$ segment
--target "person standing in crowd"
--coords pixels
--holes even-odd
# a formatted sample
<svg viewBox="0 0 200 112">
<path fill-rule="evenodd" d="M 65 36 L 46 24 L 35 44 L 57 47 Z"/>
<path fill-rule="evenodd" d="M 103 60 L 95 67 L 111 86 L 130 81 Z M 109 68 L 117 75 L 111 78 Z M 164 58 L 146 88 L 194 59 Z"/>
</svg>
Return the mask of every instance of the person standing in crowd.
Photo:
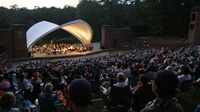
<svg viewBox="0 0 200 112">
<path fill-rule="evenodd" d="M 21 111 L 17 108 L 13 108 L 15 104 L 16 100 L 14 94 L 11 92 L 7 92 L 3 94 L 0 99 L 0 105 L 1 109 L 0 107 L 0 112 L 19 112 Z"/>
<path fill-rule="evenodd" d="M 90 112 L 89 106 L 92 96 L 92 89 L 89 83 L 86 79 L 82 78 L 78 79 L 76 79 L 71 82 L 69 89 L 69 94 L 72 101 L 72 108 L 74 112 Z"/>
<path fill-rule="evenodd" d="M 148 103 L 145 108 L 140 111 L 142 112 L 184 112 L 184 111 L 181 105 L 178 103 L 176 98 L 175 97 L 176 89 L 178 88 L 179 82 L 178 78 L 177 77 L 173 72 L 166 70 L 162 71 L 160 71 L 155 74 L 154 80 L 152 80 L 152 90 L 156 96 L 156 99 L 153 100 Z"/>
</svg>

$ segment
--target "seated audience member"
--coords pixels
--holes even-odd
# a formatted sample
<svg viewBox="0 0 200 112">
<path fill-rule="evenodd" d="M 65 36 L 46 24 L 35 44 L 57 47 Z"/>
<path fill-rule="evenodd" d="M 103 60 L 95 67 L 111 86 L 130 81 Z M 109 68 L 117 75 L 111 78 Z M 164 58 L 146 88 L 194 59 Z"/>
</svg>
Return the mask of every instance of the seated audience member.
<svg viewBox="0 0 200 112">
<path fill-rule="evenodd" d="M 145 69 L 140 68 L 138 71 L 139 78 L 140 76 L 141 78 L 141 76 L 146 74 L 144 70 Z"/>
<path fill-rule="evenodd" d="M 0 99 L 0 105 L 1 109 L 0 107 L 0 112 L 19 112 L 21 111 L 17 108 L 13 108 L 15 104 L 16 100 L 14 94 L 11 92 L 7 92 L 3 94 Z"/>
<path fill-rule="evenodd" d="M 52 70 L 57 73 L 59 72 L 59 69 L 57 65 L 55 65 L 55 66 Z"/>
<path fill-rule="evenodd" d="M 124 72 L 121 68 L 121 63 L 120 65 L 118 62 L 117 67 L 114 73 L 115 79 L 116 81 L 117 79 L 117 77 L 118 73 L 123 72 Z"/>
<path fill-rule="evenodd" d="M 101 82 L 111 81 L 110 80 L 110 79 L 106 74 L 102 74 L 101 78 Z"/>
<path fill-rule="evenodd" d="M 78 79 L 76 79 L 71 82 L 69 89 L 69 94 L 72 101 L 72 108 L 74 112 L 87 112 L 91 111 L 89 109 L 89 104 L 91 100 L 92 94 L 92 89 L 89 83 L 86 79 L 82 78 Z"/>
<path fill-rule="evenodd" d="M 37 74 L 37 78 L 36 83 L 42 84 L 43 83 L 42 78 L 42 74 Z"/>
<path fill-rule="evenodd" d="M 121 73 L 118 73 L 117 78 L 117 83 L 112 85 L 106 90 L 101 89 L 101 90 L 103 93 L 103 95 L 109 96 L 109 98 L 107 97 L 104 98 L 104 100 L 106 104 L 106 106 L 110 107 L 110 103 L 112 107 L 113 106 L 122 105 L 126 106 L 130 105 L 126 103 L 130 103 L 129 101 L 130 95 L 132 91 L 132 87 L 125 82 L 126 78 L 126 76 L 123 72 L 119 72 Z"/>
<path fill-rule="evenodd" d="M 33 89 L 33 84 L 32 86 L 31 82 L 29 82 L 26 78 L 25 80 L 24 74 L 21 74 L 19 78 L 19 83 L 18 84 L 19 88 L 22 88 L 23 90 L 32 91 Z"/>
<path fill-rule="evenodd" d="M 148 64 L 150 65 L 146 68 L 145 69 L 146 72 L 150 71 L 154 72 L 157 72 L 158 71 L 158 67 L 155 61 L 153 60 Z"/>
<path fill-rule="evenodd" d="M 24 99 L 28 99 L 28 100 L 32 99 L 32 95 L 31 94 L 33 93 L 31 93 L 33 89 L 33 85 L 26 79 L 24 78 L 24 74 L 21 74 L 19 78 L 18 87 L 21 88 L 24 92 L 24 96 L 23 94 Z"/>
<path fill-rule="evenodd" d="M 5 80 L 3 75 L 1 73 L 0 76 L 0 89 L 6 89 L 10 88 L 10 82 L 9 82 Z"/>
<path fill-rule="evenodd" d="M 182 75 L 179 75 L 178 78 L 180 82 L 180 83 L 185 80 L 192 80 L 191 75 L 189 73 L 190 71 L 188 67 L 186 66 L 185 66 L 181 68 L 181 71 Z"/>
<path fill-rule="evenodd" d="M 143 110 L 140 111 L 142 112 L 183 112 L 183 110 L 182 106 L 178 103 L 176 98 L 175 97 L 176 90 L 179 84 L 179 81 L 177 77 L 174 73 L 170 71 L 164 70 L 165 71 L 160 71 L 155 74 L 154 80 L 152 80 L 152 90 L 156 96 L 156 99 L 153 100 L 149 102 Z"/>
<path fill-rule="evenodd" d="M 139 92 L 143 90 L 144 86 L 147 86 L 148 84 L 148 78 L 147 80 L 146 76 L 141 76 L 140 78 L 140 82 L 139 80 L 138 84 L 133 92 L 133 94 L 137 94 L 137 92 Z"/>
<path fill-rule="evenodd" d="M 164 69 L 167 70 L 174 72 L 174 71 L 172 66 L 168 66 Z"/>
<path fill-rule="evenodd" d="M 137 87 L 137 85 L 139 81 L 139 75 L 138 77 L 140 69 L 139 71 L 135 70 L 134 70 L 132 75 L 126 79 L 126 82 L 130 85 L 132 85 L 130 86 L 134 88 L 136 85 Z"/>
<path fill-rule="evenodd" d="M 136 112 L 140 112 L 141 109 L 144 108 L 147 103 L 155 98 L 155 96 L 152 91 L 152 85 L 148 83 L 148 81 L 147 77 L 143 75 L 143 76 L 140 77 L 140 80 L 137 86 L 133 92 L 133 100 L 134 98 L 133 108 Z"/>
<path fill-rule="evenodd" d="M 195 78 L 196 68 L 194 64 L 192 63 L 190 63 L 188 67 L 189 67 L 190 75 Z"/>
<path fill-rule="evenodd" d="M 165 59 L 162 66 L 158 69 L 161 70 L 162 70 L 166 69 L 166 68 L 169 64 L 169 59 Z"/>
<path fill-rule="evenodd" d="M 113 84 L 113 86 L 120 87 L 122 88 L 128 86 L 128 83 L 125 82 L 126 78 L 126 76 L 123 72 L 119 72 L 121 73 L 118 73 L 117 78 L 117 83 L 115 84 Z M 110 95 L 111 91 L 111 87 L 106 91 L 102 91 L 104 95 Z M 132 92 L 132 88 L 130 86 L 130 92 Z"/>
<path fill-rule="evenodd" d="M 11 70 L 8 74 L 8 80 L 10 83 L 11 87 L 14 85 L 16 85 L 16 72 L 15 74 L 14 70 Z"/>
<path fill-rule="evenodd" d="M 131 77 L 131 71 L 126 63 L 124 66 L 124 71 L 123 72 L 126 76 L 127 78 Z"/>
<path fill-rule="evenodd" d="M 40 111 L 41 112 L 52 112 L 56 111 L 56 109 L 55 104 L 57 100 L 57 96 L 56 94 L 52 94 L 53 92 L 53 85 L 51 83 L 47 83 L 44 88 L 44 92 L 46 93 L 41 93 L 39 96 L 38 100 L 38 104 Z"/>
<path fill-rule="evenodd" d="M 53 87 L 53 91 L 60 90 L 63 92 L 63 89 L 60 87 L 59 82 L 57 77 L 53 77 L 51 81 L 51 85 L 52 84 L 54 88 Z"/>
<path fill-rule="evenodd" d="M 41 88 L 39 83 L 35 83 L 33 87 L 33 90 L 31 94 L 32 96 L 30 100 L 34 105 L 35 100 L 38 99 L 39 95 L 41 92 Z"/>
<path fill-rule="evenodd" d="M 185 66 L 182 64 L 178 66 L 177 69 L 178 69 L 176 73 L 177 76 L 181 75 L 182 73 L 181 69 Z"/>
</svg>

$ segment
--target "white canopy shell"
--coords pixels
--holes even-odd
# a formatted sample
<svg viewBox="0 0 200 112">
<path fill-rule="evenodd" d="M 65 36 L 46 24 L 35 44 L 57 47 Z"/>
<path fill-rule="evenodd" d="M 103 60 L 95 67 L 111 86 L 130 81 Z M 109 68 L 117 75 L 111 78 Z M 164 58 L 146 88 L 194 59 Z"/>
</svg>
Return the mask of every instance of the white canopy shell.
<svg viewBox="0 0 200 112">
<path fill-rule="evenodd" d="M 88 44 L 90 43 L 92 39 L 93 33 L 92 29 L 89 24 L 82 20 L 74 20 L 76 21 L 72 21 L 59 26 L 59 25 L 46 21 L 42 21 L 37 23 L 27 30 L 29 31 L 26 32 L 27 44 L 27 48 L 29 48 L 34 44 L 40 39 L 52 32 L 61 28 L 66 31 L 73 35 L 74 36 L 82 42 L 82 44 Z"/>
</svg>

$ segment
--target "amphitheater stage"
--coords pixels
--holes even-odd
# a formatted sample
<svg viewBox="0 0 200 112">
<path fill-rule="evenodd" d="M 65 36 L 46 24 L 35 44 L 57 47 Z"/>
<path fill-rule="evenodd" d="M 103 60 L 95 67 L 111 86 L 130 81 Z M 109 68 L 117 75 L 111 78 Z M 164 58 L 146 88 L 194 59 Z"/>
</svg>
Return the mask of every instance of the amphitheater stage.
<svg viewBox="0 0 200 112">
<path fill-rule="evenodd" d="M 33 57 L 23 58 L 14 59 L 10 60 L 13 62 L 26 61 L 44 60 L 57 60 L 55 59 L 59 60 L 71 58 L 81 57 L 85 57 L 89 56 L 87 57 L 95 55 L 99 56 L 98 55 L 98 54 L 100 55 L 102 53 L 107 52 L 111 52 L 116 50 L 114 49 L 108 49 L 104 50 L 100 49 L 93 49 L 95 50 L 83 52 L 79 53 L 78 52 L 74 52 L 67 54 L 50 55 L 42 54 L 34 54 L 34 55 Z"/>
<path fill-rule="evenodd" d="M 95 54 L 100 52 L 104 52 L 104 50 L 98 49 L 94 49 L 94 50 L 82 52 L 75 52 L 75 51 L 70 53 L 64 54 L 58 54 L 54 55 L 54 54 L 49 55 L 45 54 L 34 53 L 33 58 L 55 58 L 70 57 L 83 56 L 93 54 Z"/>
</svg>

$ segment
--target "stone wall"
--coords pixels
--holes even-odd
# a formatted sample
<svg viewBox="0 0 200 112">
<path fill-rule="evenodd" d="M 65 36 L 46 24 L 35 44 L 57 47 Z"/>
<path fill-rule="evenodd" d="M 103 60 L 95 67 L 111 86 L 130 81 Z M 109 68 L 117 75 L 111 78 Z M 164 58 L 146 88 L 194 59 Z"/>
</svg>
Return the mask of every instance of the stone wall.
<svg viewBox="0 0 200 112">
<path fill-rule="evenodd" d="M 13 25 L 11 29 L 1 29 L 0 32 L 0 46 L 5 46 L 0 48 L 4 48 L 6 53 L 8 57 L 6 58 L 10 59 L 19 58 L 24 58 L 28 56 L 26 41 L 26 27 L 23 25 Z"/>
<path fill-rule="evenodd" d="M 145 33 L 138 31 L 134 31 L 134 29 L 132 28 L 112 28 L 112 27 L 108 25 L 104 25 L 103 24 L 102 29 L 101 44 L 102 45 L 100 45 L 102 49 L 107 49 L 114 48 L 120 44 L 123 43 L 130 42 L 134 39 L 132 38 L 143 35 Z"/>
<path fill-rule="evenodd" d="M 26 35 L 26 30 L 27 30 L 25 25 L 14 25 L 12 26 L 14 33 L 14 54 L 15 58 L 24 58 L 28 56 L 27 44 Z"/>
<path fill-rule="evenodd" d="M 199 45 L 200 41 L 200 7 L 194 7 L 196 8 L 192 8 L 191 11 L 190 22 L 189 27 L 188 42 L 191 43 L 198 43 Z"/>
<path fill-rule="evenodd" d="M 6 53 L 8 57 L 6 58 L 10 59 L 15 57 L 14 54 L 14 40 L 13 36 L 14 38 L 14 34 L 13 30 L 9 29 L 7 30 L 0 30 L 0 45 L 3 46 L 4 46 L 5 50 Z"/>
</svg>

